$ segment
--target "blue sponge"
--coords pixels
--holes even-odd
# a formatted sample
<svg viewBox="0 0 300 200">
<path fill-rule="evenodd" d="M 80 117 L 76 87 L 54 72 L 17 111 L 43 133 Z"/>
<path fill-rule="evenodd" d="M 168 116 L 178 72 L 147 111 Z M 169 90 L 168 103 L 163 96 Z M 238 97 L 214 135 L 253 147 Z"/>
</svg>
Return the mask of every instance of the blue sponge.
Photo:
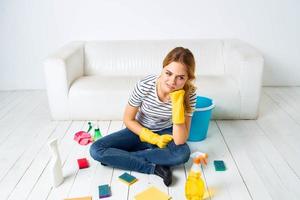
<svg viewBox="0 0 300 200">
<path fill-rule="evenodd" d="M 102 185 L 98 186 L 99 192 L 99 198 L 103 198 L 111 196 L 111 193 L 110 186 L 106 184 L 107 185 Z"/>
</svg>

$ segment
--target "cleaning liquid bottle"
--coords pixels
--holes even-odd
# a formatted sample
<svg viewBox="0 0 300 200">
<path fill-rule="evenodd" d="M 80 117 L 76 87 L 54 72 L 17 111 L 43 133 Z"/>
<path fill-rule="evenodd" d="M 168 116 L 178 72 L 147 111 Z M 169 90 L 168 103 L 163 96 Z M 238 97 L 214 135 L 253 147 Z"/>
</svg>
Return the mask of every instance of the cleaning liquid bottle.
<svg viewBox="0 0 300 200">
<path fill-rule="evenodd" d="M 97 127 L 96 129 L 95 127 L 94 133 L 93 140 L 96 141 L 102 137 L 101 131 L 100 130 L 98 126 Z"/>
<path fill-rule="evenodd" d="M 205 189 L 205 187 L 203 179 L 201 177 L 201 162 L 207 163 L 206 162 L 207 154 L 197 152 L 191 155 L 191 156 L 193 159 L 193 164 L 189 173 L 185 186 L 185 195 L 187 200 L 202 200 L 204 195 Z"/>
<path fill-rule="evenodd" d="M 48 142 L 48 145 L 50 150 L 52 154 L 51 162 L 50 167 L 50 172 L 52 175 L 52 179 L 53 185 L 54 187 L 58 187 L 63 181 L 64 178 L 63 177 L 62 166 L 60 157 L 58 149 L 57 140 L 56 138 Z"/>
</svg>

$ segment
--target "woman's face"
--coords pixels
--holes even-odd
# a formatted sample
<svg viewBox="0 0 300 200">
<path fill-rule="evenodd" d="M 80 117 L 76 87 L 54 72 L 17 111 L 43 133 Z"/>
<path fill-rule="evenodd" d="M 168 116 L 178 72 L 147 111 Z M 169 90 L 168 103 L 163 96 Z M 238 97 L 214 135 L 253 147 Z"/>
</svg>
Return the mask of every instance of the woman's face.
<svg viewBox="0 0 300 200">
<path fill-rule="evenodd" d="M 182 64 L 178 62 L 171 62 L 171 63 L 163 68 L 160 78 L 160 87 L 162 91 L 162 92 L 167 93 L 174 92 L 172 91 L 178 90 L 183 88 L 185 84 L 188 79 L 188 73 L 187 75 L 186 67 Z"/>
</svg>

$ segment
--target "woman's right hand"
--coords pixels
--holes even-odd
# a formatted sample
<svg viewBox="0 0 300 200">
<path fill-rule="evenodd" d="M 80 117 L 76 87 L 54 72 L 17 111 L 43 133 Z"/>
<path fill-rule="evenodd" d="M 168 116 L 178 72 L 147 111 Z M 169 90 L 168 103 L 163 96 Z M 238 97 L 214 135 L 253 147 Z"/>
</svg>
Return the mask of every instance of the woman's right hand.
<svg viewBox="0 0 300 200">
<path fill-rule="evenodd" d="M 143 127 L 140 132 L 139 135 L 141 141 L 143 142 L 147 142 L 151 144 L 156 145 L 160 148 L 165 148 L 169 142 L 170 142 L 174 139 L 173 138 L 171 135 L 167 134 L 159 135 L 146 128 Z"/>
</svg>

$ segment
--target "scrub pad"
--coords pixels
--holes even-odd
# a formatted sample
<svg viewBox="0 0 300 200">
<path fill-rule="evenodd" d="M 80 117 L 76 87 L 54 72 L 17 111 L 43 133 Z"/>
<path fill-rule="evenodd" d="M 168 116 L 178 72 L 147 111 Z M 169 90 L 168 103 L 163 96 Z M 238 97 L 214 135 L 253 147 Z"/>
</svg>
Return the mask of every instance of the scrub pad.
<svg viewBox="0 0 300 200">
<path fill-rule="evenodd" d="M 106 184 L 107 185 L 102 185 L 98 186 L 99 192 L 99 198 L 103 198 L 111 196 L 111 193 L 110 186 Z"/>
<path fill-rule="evenodd" d="M 137 181 L 137 179 L 133 176 L 125 172 L 125 173 L 120 176 L 119 177 L 120 180 L 129 185 L 130 185 Z"/>
<path fill-rule="evenodd" d="M 214 160 L 214 164 L 216 172 L 217 171 L 225 171 L 226 169 L 225 164 L 223 160 Z"/>
</svg>

